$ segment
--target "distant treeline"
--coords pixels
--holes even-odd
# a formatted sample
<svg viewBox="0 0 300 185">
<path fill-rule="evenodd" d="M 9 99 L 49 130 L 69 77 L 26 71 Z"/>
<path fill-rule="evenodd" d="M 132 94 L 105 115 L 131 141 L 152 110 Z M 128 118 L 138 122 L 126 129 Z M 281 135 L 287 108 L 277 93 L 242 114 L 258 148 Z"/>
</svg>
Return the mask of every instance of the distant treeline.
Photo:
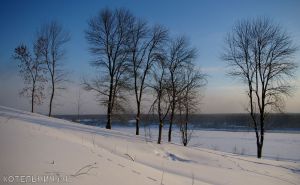
<svg viewBox="0 0 300 185">
<path fill-rule="evenodd" d="M 195 129 L 205 128 L 232 129 L 244 130 L 251 129 L 251 122 L 250 118 L 248 114 L 193 114 L 190 118 L 190 126 Z M 270 114 L 267 119 L 267 130 L 288 129 L 300 129 L 300 113 L 288 113 L 286 114 Z M 106 115 L 80 115 L 78 121 L 78 115 L 55 115 L 55 117 L 64 119 L 76 122 L 80 121 L 81 123 L 90 125 L 99 126 L 105 126 L 106 120 Z M 114 115 L 114 121 L 116 125 L 123 126 L 135 126 L 135 115 L 125 114 L 127 115 Z M 150 114 L 144 114 L 142 126 L 154 124 L 157 120 Z"/>
</svg>

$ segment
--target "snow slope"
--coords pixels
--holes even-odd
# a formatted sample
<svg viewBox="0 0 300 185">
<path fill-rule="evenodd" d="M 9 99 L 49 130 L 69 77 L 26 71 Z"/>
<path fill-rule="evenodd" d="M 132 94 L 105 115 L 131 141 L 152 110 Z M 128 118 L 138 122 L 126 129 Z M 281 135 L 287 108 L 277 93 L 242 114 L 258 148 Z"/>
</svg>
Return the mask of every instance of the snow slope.
<svg viewBox="0 0 300 185">
<path fill-rule="evenodd" d="M 150 142 L 146 142 L 142 136 L 136 136 L 123 132 L 98 128 L 47 117 L 0 106 L 0 184 L 17 184 L 18 176 L 52 176 L 66 178 L 66 182 L 73 184 L 122 185 L 162 184 L 166 185 L 205 184 L 223 185 L 228 184 L 260 184 L 269 185 L 300 184 L 300 163 L 296 161 L 278 161 L 242 156 L 195 147 L 185 147 L 173 144 L 165 144 L 159 145 Z M 34 184 L 44 184 L 40 182 Z"/>
<path fill-rule="evenodd" d="M 198 147 L 220 151 L 238 154 L 251 156 L 255 157 L 257 152 L 256 143 L 256 139 L 254 130 L 248 131 L 236 131 L 204 130 L 194 129 L 192 132 L 192 138 L 189 143 L 189 147 Z M 300 161 L 300 131 L 288 132 L 275 132 L 267 131 L 264 136 L 265 136 L 263 151 L 263 157 L 268 159 L 283 160 Z M 141 128 L 140 133 L 143 136 L 145 136 L 145 130 L 148 140 L 154 140 L 153 141 L 157 140 L 158 132 L 158 126 L 152 127 Z M 172 142 L 177 143 L 181 143 L 181 134 L 179 128 L 173 128 L 172 135 Z M 120 131 L 135 134 L 135 126 L 128 127 L 124 126 L 117 126 L 113 125 L 113 129 Z M 162 138 L 163 142 L 168 140 L 168 131 L 169 127 L 167 125 L 163 130 Z M 151 139 L 148 134 L 151 133 Z"/>
</svg>

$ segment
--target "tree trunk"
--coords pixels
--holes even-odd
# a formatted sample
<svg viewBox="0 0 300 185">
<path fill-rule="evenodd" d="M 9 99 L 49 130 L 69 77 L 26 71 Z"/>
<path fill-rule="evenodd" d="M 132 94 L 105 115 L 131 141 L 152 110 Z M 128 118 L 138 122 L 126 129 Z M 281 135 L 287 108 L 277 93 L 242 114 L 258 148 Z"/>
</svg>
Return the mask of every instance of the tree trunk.
<svg viewBox="0 0 300 185">
<path fill-rule="evenodd" d="M 184 127 L 185 131 L 185 141 L 184 146 L 187 146 L 188 142 L 188 133 L 187 124 L 187 120 L 185 123 L 185 129 Z"/>
<path fill-rule="evenodd" d="M 113 89 L 113 77 L 111 77 L 110 81 L 110 85 L 109 98 L 107 108 L 107 120 L 106 129 L 111 129 L 111 119 L 112 109 Z"/>
<path fill-rule="evenodd" d="M 182 128 L 181 132 L 182 136 L 181 135 L 182 139 L 182 142 L 185 147 L 185 132 L 183 126 L 180 127 L 182 127 L 181 130 Z"/>
<path fill-rule="evenodd" d="M 188 142 L 188 128 L 189 114 L 188 100 L 186 100 L 186 105 L 187 103 L 186 107 L 185 122 L 184 128 L 185 138 L 184 146 L 187 146 Z M 188 93 L 186 96 L 188 97 Z"/>
<path fill-rule="evenodd" d="M 156 143 L 161 144 L 161 139 L 162 133 L 163 123 L 160 119 L 159 129 L 158 142 Z"/>
<path fill-rule="evenodd" d="M 32 91 L 31 104 L 31 111 L 33 114 L 34 110 L 34 103 L 35 89 L 35 83 L 33 83 Z"/>
<path fill-rule="evenodd" d="M 52 113 L 52 109 L 53 95 L 53 89 L 52 92 L 50 100 L 49 108 L 49 112 L 48 116 L 51 117 Z"/>
<path fill-rule="evenodd" d="M 182 130 L 182 141 L 184 146 L 187 146 L 188 142 L 188 135 L 187 131 L 188 133 L 187 126 L 187 121 L 185 121 L 184 126 L 181 127 L 183 127 Z"/>
<path fill-rule="evenodd" d="M 262 153 L 264 138 L 264 117 L 265 116 L 261 115 L 261 121 L 260 136 L 260 141 L 258 146 L 257 157 L 260 158 L 262 157 Z"/>
<path fill-rule="evenodd" d="M 171 110 L 170 121 L 169 127 L 168 138 L 168 142 L 171 142 L 172 137 L 171 133 L 172 135 L 172 127 L 174 118 L 175 110 L 175 101 L 173 97 Z"/>
<path fill-rule="evenodd" d="M 264 139 L 263 133 L 260 134 L 263 134 L 259 136 L 258 131 L 257 129 L 256 132 L 256 137 L 257 151 L 257 158 L 261 158 L 262 156 L 263 141 L 263 137 Z"/>
<path fill-rule="evenodd" d="M 257 144 L 257 158 L 261 158 L 262 156 L 262 144 L 258 143 Z"/>
<path fill-rule="evenodd" d="M 136 135 L 139 135 L 139 128 L 140 114 L 140 103 L 137 104 L 137 108 L 136 123 Z"/>
<path fill-rule="evenodd" d="M 106 129 L 111 129 L 111 118 L 112 110 L 111 106 L 112 102 L 112 93 L 110 93 L 109 96 L 108 104 L 107 109 L 107 120 Z"/>
<path fill-rule="evenodd" d="M 111 129 L 111 111 L 110 106 L 108 106 L 107 113 L 107 120 L 106 129 Z"/>
<path fill-rule="evenodd" d="M 33 96 L 32 94 L 32 96 L 31 105 L 32 103 L 31 107 L 31 111 L 33 114 L 34 110 L 34 103 L 33 98 L 34 100 Z"/>
<path fill-rule="evenodd" d="M 50 99 L 49 109 L 49 113 L 48 116 L 51 117 L 52 113 L 52 106 L 55 89 L 55 86 L 53 80 L 52 81 L 52 91 Z"/>
</svg>

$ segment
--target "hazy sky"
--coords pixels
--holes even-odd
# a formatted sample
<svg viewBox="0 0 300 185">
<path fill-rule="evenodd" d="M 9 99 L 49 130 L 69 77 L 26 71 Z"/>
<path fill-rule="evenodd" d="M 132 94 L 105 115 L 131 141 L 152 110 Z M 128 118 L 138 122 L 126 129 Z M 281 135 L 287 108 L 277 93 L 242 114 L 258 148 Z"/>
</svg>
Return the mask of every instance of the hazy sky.
<svg viewBox="0 0 300 185">
<path fill-rule="evenodd" d="M 76 99 L 79 89 L 78 85 L 81 77 L 92 77 L 96 71 L 88 65 L 92 57 L 87 50 L 88 46 L 84 36 L 84 31 L 87 27 L 87 20 L 98 13 L 101 9 L 106 7 L 113 8 L 124 7 L 130 10 L 134 15 L 146 19 L 152 24 L 158 23 L 168 27 L 172 35 L 186 35 L 198 50 L 199 56 L 196 62 L 208 76 L 208 84 L 204 90 L 204 96 L 201 107 L 202 113 L 224 113 L 245 112 L 246 102 L 244 88 L 240 82 L 231 78 L 226 75 L 225 63 L 220 58 L 224 45 L 224 38 L 237 20 L 262 16 L 269 17 L 284 27 L 292 37 L 296 45 L 300 46 L 300 0 L 272 0 L 268 1 L 258 0 L 217 1 L 209 0 L 205 1 L 197 0 L 192 1 L 166 0 L 135 0 L 105 1 L 97 0 L 93 1 L 65 0 L 28 0 L 24 1 L 0 0 L 0 105 L 30 110 L 29 100 L 19 97 L 18 93 L 23 85 L 22 79 L 18 76 L 16 63 L 11 57 L 16 46 L 22 42 L 31 46 L 36 29 L 46 22 L 56 20 L 63 24 L 64 28 L 71 33 L 71 41 L 66 45 L 67 53 L 65 61 L 65 67 L 69 72 L 70 82 L 66 91 L 60 92 L 60 96 L 55 99 L 56 106 L 53 112 L 63 114 L 76 112 Z M 298 80 L 291 82 L 297 86 L 293 97 L 287 100 L 286 107 L 286 112 L 300 112 L 300 71 L 299 68 L 296 75 Z M 93 94 L 82 91 L 83 113 L 104 113 L 102 109 L 98 104 Z M 37 111 L 44 113 L 48 110 L 47 99 L 43 106 L 38 106 Z M 300 52 L 298 52 L 295 59 L 300 65 Z"/>
</svg>

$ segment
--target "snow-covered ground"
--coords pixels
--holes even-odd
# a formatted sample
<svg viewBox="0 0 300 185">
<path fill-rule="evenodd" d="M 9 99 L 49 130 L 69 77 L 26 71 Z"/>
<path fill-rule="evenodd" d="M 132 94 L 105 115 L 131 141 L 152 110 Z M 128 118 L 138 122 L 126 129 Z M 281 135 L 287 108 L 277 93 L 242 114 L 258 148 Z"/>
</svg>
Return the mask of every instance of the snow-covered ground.
<svg viewBox="0 0 300 185">
<path fill-rule="evenodd" d="M 154 142 L 145 142 L 145 136 L 135 136 L 129 133 L 114 130 L 110 131 L 100 128 L 73 123 L 66 121 L 20 111 L 0 106 L 0 184 L 15 184 L 35 180 L 39 177 L 50 177 L 57 180 L 47 184 L 56 184 L 58 179 L 71 184 L 88 184 L 123 185 L 159 184 L 172 185 L 181 184 L 214 184 L 218 185 L 233 184 L 262 184 L 267 185 L 300 184 L 300 161 L 279 161 L 267 159 L 256 159 L 255 157 L 233 154 L 202 148 L 205 144 L 196 147 L 184 147 L 177 144 L 166 144 L 158 145 Z M 299 148 L 299 134 L 294 134 L 295 142 L 286 141 L 287 143 L 292 144 L 295 148 Z M 226 134 L 219 134 L 215 136 L 220 138 L 215 142 L 219 145 L 219 141 L 227 142 Z M 274 139 L 278 138 L 278 143 L 285 142 L 285 139 L 292 136 L 281 137 L 274 135 Z M 33 184 L 44 184 L 40 178 L 38 183 Z M 276 150 L 288 150 L 285 148 L 279 148 Z M 202 136 L 207 133 L 203 131 Z M 205 139 L 201 142 L 205 143 Z"/>
<path fill-rule="evenodd" d="M 190 147 L 198 147 L 210 149 L 225 152 L 243 155 L 256 156 L 256 139 L 254 131 L 238 131 L 240 132 L 232 131 L 208 130 L 192 130 L 192 137 L 189 144 Z M 300 133 L 298 132 L 291 133 L 285 132 L 268 132 L 268 130 L 265 134 L 265 138 L 264 142 L 263 153 L 264 158 L 279 160 L 285 160 L 300 161 Z M 157 140 L 158 128 L 151 126 L 152 127 L 141 128 L 140 132 L 142 136 L 146 137 L 150 140 L 155 142 Z M 174 128 L 172 134 L 172 142 L 179 144 L 181 143 L 181 134 L 178 128 Z M 135 134 L 135 127 L 129 127 L 113 126 L 113 129 L 118 131 L 130 133 Z M 166 129 L 164 127 L 163 136 L 163 141 L 167 141 L 168 133 L 168 124 Z M 149 134 L 149 132 L 151 136 L 151 140 Z"/>
</svg>

